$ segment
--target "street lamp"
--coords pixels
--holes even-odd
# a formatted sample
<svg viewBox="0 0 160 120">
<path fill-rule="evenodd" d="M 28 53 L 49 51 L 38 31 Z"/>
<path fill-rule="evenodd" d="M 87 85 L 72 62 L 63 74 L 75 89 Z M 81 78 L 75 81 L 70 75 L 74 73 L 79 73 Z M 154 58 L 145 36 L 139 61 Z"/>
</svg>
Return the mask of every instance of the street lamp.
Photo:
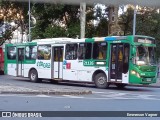
<svg viewBox="0 0 160 120">
<path fill-rule="evenodd" d="M 133 36 L 135 36 L 136 26 L 136 16 L 138 8 L 138 6 L 137 4 L 135 8 L 134 6 L 134 12 L 133 25 Z"/>
</svg>

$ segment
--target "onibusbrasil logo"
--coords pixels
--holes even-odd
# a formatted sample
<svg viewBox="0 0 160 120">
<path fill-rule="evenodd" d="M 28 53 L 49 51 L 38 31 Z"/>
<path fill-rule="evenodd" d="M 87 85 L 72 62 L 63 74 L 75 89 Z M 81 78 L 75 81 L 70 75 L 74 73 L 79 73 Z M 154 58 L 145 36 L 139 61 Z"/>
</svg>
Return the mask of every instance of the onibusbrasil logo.
<svg viewBox="0 0 160 120">
<path fill-rule="evenodd" d="M 38 67 L 49 68 L 51 67 L 50 63 L 45 63 L 41 61 L 38 61 L 37 64 Z"/>
</svg>

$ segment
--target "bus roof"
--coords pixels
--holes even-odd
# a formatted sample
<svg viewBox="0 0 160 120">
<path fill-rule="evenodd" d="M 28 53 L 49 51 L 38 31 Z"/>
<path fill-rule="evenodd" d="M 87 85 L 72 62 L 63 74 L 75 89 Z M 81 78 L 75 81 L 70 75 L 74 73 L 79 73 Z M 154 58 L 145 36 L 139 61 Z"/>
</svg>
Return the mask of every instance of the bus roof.
<svg viewBox="0 0 160 120">
<path fill-rule="evenodd" d="M 36 39 L 31 42 L 37 42 L 37 44 L 49 44 L 56 43 L 54 44 L 58 43 L 57 44 L 59 43 L 60 44 L 74 42 L 83 42 L 86 40 L 84 39 L 80 39 L 66 38 L 48 38 L 44 39 Z"/>
<path fill-rule="evenodd" d="M 86 42 L 90 42 L 93 41 L 91 42 L 98 41 L 109 41 L 122 40 L 126 40 L 128 36 L 129 37 L 140 37 L 152 39 L 154 40 L 155 38 L 148 36 L 141 35 L 137 35 L 133 36 L 134 35 L 129 35 L 127 36 L 114 36 L 100 37 L 86 38 Z"/>
<path fill-rule="evenodd" d="M 141 37 L 145 38 L 154 39 L 155 41 L 155 38 L 150 36 L 140 35 L 135 35 L 135 37 Z"/>
</svg>

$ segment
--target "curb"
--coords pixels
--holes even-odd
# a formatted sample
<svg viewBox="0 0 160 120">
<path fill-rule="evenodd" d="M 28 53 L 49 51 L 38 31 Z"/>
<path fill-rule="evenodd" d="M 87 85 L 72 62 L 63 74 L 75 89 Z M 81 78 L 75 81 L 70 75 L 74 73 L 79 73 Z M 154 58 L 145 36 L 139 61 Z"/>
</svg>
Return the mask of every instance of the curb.
<svg viewBox="0 0 160 120">
<path fill-rule="evenodd" d="M 29 92 L 25 91 L 21 92 L 23 91 L 0 91 L 0 94 L 23 94 L 38 95 L 85 95 L 92 94 L 92 91 L 88 91 L 76 92 L 77 91 L 69 92 L 65 92 L 61 91 L 63 92 L 59 91 L 52 91 L 48 92 L 42 91 L 39 92 L 35 91 Z"/>
</svg>

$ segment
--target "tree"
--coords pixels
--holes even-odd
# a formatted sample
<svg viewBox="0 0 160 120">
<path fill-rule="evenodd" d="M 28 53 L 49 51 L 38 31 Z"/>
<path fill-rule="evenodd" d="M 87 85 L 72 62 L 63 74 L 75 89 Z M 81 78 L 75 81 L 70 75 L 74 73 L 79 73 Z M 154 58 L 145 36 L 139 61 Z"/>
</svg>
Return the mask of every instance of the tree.
<svg viewBox="0 0 160 120">
<path fill-rule="evenodd" d="M 137 12 L 136 27 L 136 34 L 143 35 L 151 36 L 156 38 L 157 48 L 157 56 L 159 59 L 160 55 L 159 56 L 160 49 L 160 15 L 157 11 L 157 9 L 146 7 L 141 7 L 140 11 Z M 123 29 L 124 35 L 130 35 L 132 34 L 133 24 L 133 10 L 132 8 L 128 8 L 126 12 L 120 16 L 120 20 L 119 23 L 121 26 L 122 31 Z"/>
<path fill-rule="evenodd" d="M 44 4 L 36 3 L 38 4 L 34 4 L 32 8 L 32 15 L 36 18 L 37 22 L 37 23 L 33 29 L 32 27 L 32 39 L 50 37 L 60 37 L 66 35 L 66 37 L 75 37 L 80 36 L 80 6 L 73 5 L 55 4 Z M 107 12 L 104 12 L 101 7 L 97 7 L 89 5 L 86 9 L 86 37 L 101 36 L 106 36 L 108 32 L 107 29 L 108 29 L 107 16 Z M 94 24 L 94 20 L 98 21 L 98 26 L 95 26 Z M 97 30 L 101 30 L 101 32 L 97 32 Z M 55 32 L 55 29 L 56 31 L 58 27 L 58 31 Z M 53 35 L 50 34 L 52 33 Z"/>
<path fill-rule="evenodd" d="M 86 24 L 86 37 L 98 37 L 107 36 L 108 34 L 108 10 L 109 12 L 108 6 L 107 6 L 100 4 L 96 4 L 93 6 L 87 6 Z"/>
<path fill-rule="evenodd" d="M 5 27 L 5 31 L 3 31 L 2 35 L 1 44 L 3 44 L 6 40 L 10 40 L 12 37 L 12 35 L 13 31 L 19 27 L 21 28 L 21 32 L 23 33 L 23 32 L 26 27 L 26 23 L 28 23 L 27 15 L 28 9 L 28 5 L 25 1 L 25 3 L 6 1 L 1 1 L 0 4 L 0 24 L 2 28 L 3 24 L 5 26 L 11 22 L 15 22 L 17 25 L 16 27 L 12 27 L 12 26 L 8 28 Z"/>
<path fill-rule="evenodd" d="M 48 37 L 52 36 L 48 34 L 48 32 L 50 32 L 52 33 L 58 28 L 59 31 L 56 31 L 56 34 L 52 35 L 53 38 L 54 37 L 60 37 L 65 35 L 69 37 L 77 37 L 75 36 L 79 35 L 79 30 L 77 26 L 79 26 L 79 6 L 68 5 L 58 4 L 43 4 L 37 3 L 39 4 L 34 4 L 33 8 L 32 9 L 32 13 L 36 19 L 37 20 L 37 24 L 36 24 L 35 28 L 32 29 L 32 37 L 33 39 L 38 38 L 43 38 Z"/>
</svg>

